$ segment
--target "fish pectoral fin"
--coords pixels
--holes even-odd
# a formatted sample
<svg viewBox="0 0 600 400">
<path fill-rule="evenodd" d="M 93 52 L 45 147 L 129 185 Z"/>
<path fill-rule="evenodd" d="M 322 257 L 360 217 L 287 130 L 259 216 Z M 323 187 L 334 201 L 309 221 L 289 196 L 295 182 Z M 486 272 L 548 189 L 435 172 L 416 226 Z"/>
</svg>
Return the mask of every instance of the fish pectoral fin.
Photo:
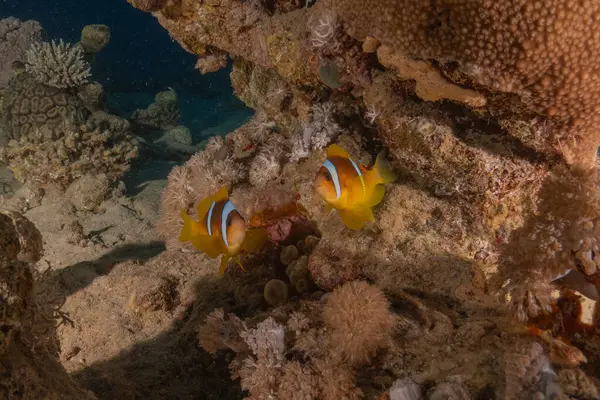
<svg viewBox="0 0 600 400">
<path fill-rule="evenodd" d="M 198 235 L 193 237 L 192 237 L 190 241 L 195 248 L 206 253 L 209 257 L 214 259 L 220 254 L 222 254 L 220 247 L 220 238 L 214 236 L 202 235 Z"/>
<path fill-rule="evenodd" d="M 221 278 L 224 274 L 228 266 L 228 263 L 231 257 L 229 255 L 225 254 L 224 254 L 221 259 L 220 266 L 218 273 L 218 278 Z"/>
<path fill-rule="evenodd" d="M 371 194 L 370 195 L 366 200 L 368 207 L 372 207 L 377 205 L 382 201 L 385 194 L 385 190 L 384 186 L 380 185 L 376 185 L 372 190 Z"/>
<path fill-rule="evenodd" d="M 248 253 L 252 253 L 257 251 L 263 247 L 265 243 L 269 240 L 269 236 L 266 230 L 262 228 L 254 228 L 247 230 L 244 241 L 241 247 L 241 250 Z"/>
<path fill-rule="evenodd" d="M 351 158 L 349 153 L 343 149 L 343 148 L 336 144 L 331 144 L 327 149 L 327 154 L 328 158 L 331 157 L 337 156 L 345 158 Z"/>
<path fill-rule="evenodd" d="M 367 222 L 373 221 L 374 217 L 372 211 L 370 207 L 365 207 L 363 208 L 358 208 L 346 210 L 338 210 L 341 218 L 344 224 L 350 229 L 354 230 L 358 230 L 362 229 Z"/>
</svg>

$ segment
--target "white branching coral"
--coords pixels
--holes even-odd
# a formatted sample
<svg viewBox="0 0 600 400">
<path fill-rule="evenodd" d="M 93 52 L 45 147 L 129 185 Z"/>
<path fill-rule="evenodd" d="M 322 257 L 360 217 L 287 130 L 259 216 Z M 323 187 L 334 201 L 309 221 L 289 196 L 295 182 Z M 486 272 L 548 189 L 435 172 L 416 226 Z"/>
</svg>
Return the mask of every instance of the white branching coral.
<svg viewBox="0 0 600 400">
<path fill-rule="evenodd" d="M 249 182 L 256 187 L 263 187 L 269 182 L 276 179 L 279 175 L 281 170 L 281 155 L 283 151 L 283 138 L 273 133 L 270 138 L 261 146 L 260 150 L 256 156 L 252 161 L 250 165 L 249 176 Z"/>
<path fill-rule="evenodd" d="M 284 327 L 276 322 L 271 316 L 258 324 L 256 328 L 245 330 L 239 334 L 249 347 L 255 356 L 262 360 L 271 360 L 276 363 L 282 363 L 285 351 L 285 334 Z"/>
<path fill-rule="evenodd" d="M 281 169 L 281 165 L 275 156 L 269 152 L 261 151 L 253 160 L 250 167 L 249 176 L 249 182 L 256 187 L 263 187 L 270 181 L 276 179 L 279 175 Z"/>
<path fill-rule="evenodd" d="M 59 41 L 33 43 L 31 47 L 26 54 L 27 63 L 26 70 L 39 82 L 53 87 L 60 88 L 76 87 L 88 82 L 88 78 L 90 75 L 90 64 L 85 60 L 81 47 L 65 43 L 61 40 Z"/>
<path fill-rule="evenodd" d="M 251 329 L 241 332 L 240 335 L 249 347 L 255 356 L 249 356 L 243 360 L 239 373 L 242 388 L 249 391 L 252 399 L 273 399 L 277 398 L 276 393 L 278 389 L 278 381 L 282 374 L 282 367 L 284 363 L 285 345 L 285 334 L 284 327 L 276 322 L 271 316 L 258 325 L 255 329 Z"/>
<path fill-rule="evenodd" d="M 308 123 L 303 124 L 302 134 L 292 138 L 292 150 L 290 156 L 290 162 L 296 162 L 309 156 L 311 150 L 320 150 L 324 148 L 336 138 L 342 132 L 342 128 L 337 124 L 333 118 L 333 105 L 330 103 L 314 104 L 311 110 L 311 117 Z"/>
</svg>

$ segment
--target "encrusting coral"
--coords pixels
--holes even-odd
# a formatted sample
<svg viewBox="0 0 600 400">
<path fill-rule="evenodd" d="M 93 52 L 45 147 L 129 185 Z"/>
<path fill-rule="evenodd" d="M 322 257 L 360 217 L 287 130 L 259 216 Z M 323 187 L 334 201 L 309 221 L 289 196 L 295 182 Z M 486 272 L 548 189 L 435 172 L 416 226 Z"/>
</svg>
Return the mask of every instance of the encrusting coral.
<svg viewBox="0 0 600 400">
<path fill-rule="evenodd" d="M 65 43 L 62 39 L 59 41 L 33 43 L 31 47 L 27 52 L 27 60 L 26 69 L 39 83 L 58 88 L 63 88 L 76 87 L 86 83 L 90 74 L 90 66 L 88 62 L 84 60 L 82 48 Z"/>
<path fill-rule="evenodd" d="M 332 7 L 353 35 L 361 40 L 368 36 L 374 37 L 397 52 L 422 59 L 435 59 L 447 64 L 457 62 L 459 71 L 473 81 L 492 90 L 518 94 L 532 111 L 548 116 L 551 129 L 546 135 L 546 150 L 560 151 L 570 162 L 592 163 L 600 140 L 591 128 L 598 124 L 596 109 L 599 101 L 595 58 L 589 56 L 600 43 L 593 35 L 595 18 L 599 10 L 597 3 L 582 2 L 566 10 L 564 1 L 556 0 L 523 5 L 520 1 L 509 1 L 498 4 L 491 2 L 443 2 L 433 5 L 415 0 L 406 0 L 398 2 L 368 1 L 345 1 L 333 0 Z"/>
</svg>

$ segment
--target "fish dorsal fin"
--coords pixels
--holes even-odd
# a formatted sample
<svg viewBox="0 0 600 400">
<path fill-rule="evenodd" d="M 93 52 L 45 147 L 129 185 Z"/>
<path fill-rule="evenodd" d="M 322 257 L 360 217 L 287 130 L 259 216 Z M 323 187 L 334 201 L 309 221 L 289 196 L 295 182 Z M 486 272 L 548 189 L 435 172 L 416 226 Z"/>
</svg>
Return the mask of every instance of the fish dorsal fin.
<svg viewBox="0 0 600 400">
<path fill-rule="evenodd" d="M 336 144 L 333 144 L 327 147 L 327 157 L 332 157 L 336 156 L 344 158 L 350 158 L 350 154 L 343 149 L 343 148 Z"/>
<path fill-rule="evenodd" d="M 200 221 L 207 214 L 213 202 L 217 202 L 221 200 L 225 200 L 228 199 L 228 193 L 227 188 L 224 186 L 219 189 L 219 191 L 214 194 L 203 199 L 197 204 L 196 211 L 197 217 Z"/>
</svg>

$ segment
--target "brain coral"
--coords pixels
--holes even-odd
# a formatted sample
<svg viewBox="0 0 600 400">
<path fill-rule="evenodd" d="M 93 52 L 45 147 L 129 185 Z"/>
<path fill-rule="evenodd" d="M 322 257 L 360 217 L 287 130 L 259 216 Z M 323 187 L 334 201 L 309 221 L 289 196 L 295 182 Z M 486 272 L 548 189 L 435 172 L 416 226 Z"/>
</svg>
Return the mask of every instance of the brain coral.
<svg viewBox="0 0 600 400">
<path fill-rule="evenodd" d="M 52 127 L 57 126 L 63 119 L 69 119 L 78 122 L 82 122 L 83 105 L 81 99 L 67 91 L 48 86 L 37 82 L 27 74 L 22 74 L 11 81 L 5 92 L 2 114 L 5 123 L 13 138 L 17 140 L 21 137 L 28 134 L 32 128 L 43 126 Z"/>
<path fill-rule="evenodd" d="M 438 0 L 429 2 L 418 0 L 332 0 L 325 6 L 332 5 L 353 36 L 363 39 L 367 36 L 374 37 L 394 50 L 422 59 L 435 59 L 443 63 L 457 61 L 462 72 L 477 83 L 499 91 L 515 93 L 536 112 L 548 116 L 551 127 L 547 140 L 549 146 L 564 155 L 567 161 L 591 163 L 595 157 L 595 150 L 600 141 L 600 135 L 595 128 L 600 122 L 600 69 L 600 40 L 596 27 L 600 18 L 600 2 L 589 0 L 542 0 L 536 1 L 514 0 L 499 1 L 487 0 Z"/>
</svg>

